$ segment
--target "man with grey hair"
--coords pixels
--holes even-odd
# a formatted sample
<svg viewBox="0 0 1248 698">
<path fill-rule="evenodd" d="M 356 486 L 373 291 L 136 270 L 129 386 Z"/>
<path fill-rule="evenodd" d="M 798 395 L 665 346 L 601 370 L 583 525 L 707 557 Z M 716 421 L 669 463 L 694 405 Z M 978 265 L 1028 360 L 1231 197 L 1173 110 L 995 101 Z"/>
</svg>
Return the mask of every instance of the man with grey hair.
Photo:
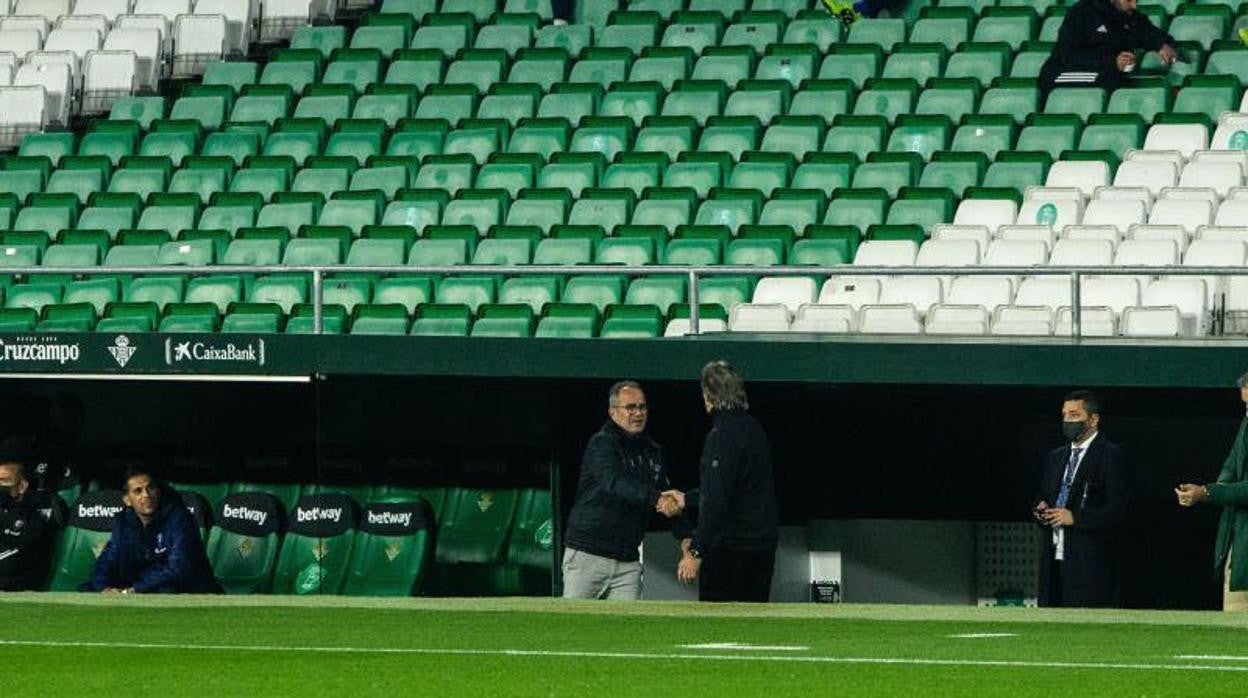
<svg viewBox="0 0 1248 698">
<path fill-rule="evenodd" d="M 658 511 L 670 516 L 677 514 L 661 447 L 645 433 L 649 411 L 645 393 L 635 381 L 620 381 L 609 390 L 608 420 L 588 443 L 584 452 L 575 501 L 566 525 L 563 565 L 564 598 L 589 599 L 639 599 L 642 589 L 639 548 L 652 516 Z"/>
<path fill-rule="evenodd" d="M 1223 611 L 1248 611 L 1248 467 L 1244 466 L 1248 453 L 1248 416 L 1241 421 L 1230 451 L 1215 482 L 1203 485 L 1187 483 L 1179 485 L 1175 490 L 1180 506 L 1189 507 L 1204 502 L 1222 508 L 1214 549 L 1214 565 L 1216 572 L 1224 576 Z M 1248 406 L 1248 372 L 1237 380 L 1241 400 Z"/>
<path fill-rule="evenodd" d="M 698 579 L 700 601 L 744 601 L 765 602 L 769 599 L 778 535 L 778 512 L 775 498 L 770 444 L 760 424 L 748 411 L 748 400 L 742 377 L 727 361 L 718 360 L 708 363 L 701 372 L 701 385 L 704 407 L 712 419 L 712 428 L 705 438 L 700 464 L 700 487 L 685 494 L 672 494 L 697 522 L 695 534 L 682 542 L 683 556 L 678 568 L 678 578 L 686 584 Z"/>
</svg>

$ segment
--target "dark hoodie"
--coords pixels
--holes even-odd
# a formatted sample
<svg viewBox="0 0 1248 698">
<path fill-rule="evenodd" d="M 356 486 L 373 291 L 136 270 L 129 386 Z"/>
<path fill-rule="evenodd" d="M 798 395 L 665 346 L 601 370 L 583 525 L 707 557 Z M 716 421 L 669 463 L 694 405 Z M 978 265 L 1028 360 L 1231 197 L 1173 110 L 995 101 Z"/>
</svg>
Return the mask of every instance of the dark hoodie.
<svg viewBox="0 0 1248 698">
<path fill-rule="evenodd" d="M 1129 74 L 1121 72 L 1117 66 L 1117 57 L 1121 52 L 1155 51 L 1167 44 L 1174 46 L 1176 40 L 1153 24 L 1147 16 L 1137 11 L 1124 13 L 1115 8 L 1110 0 L 1080 0 L 1067 13 L 1060 28 L 1057 41 L 1049 58 L 1040 71 L 1040 87 L 1046 93 L 1055 87 L 1095 86 L 1110 90 L 1120 87 L 1128 80 Z M 1056 83 L 1057 77 L 1065 72 L 1096 73 L 1095 82 L 1079 83 Z"/>
<path fill-rule="evenodd" d="M 590 440 L 585 449 L 575 502 L 566 525 L 565 542 L 568 547 L 584 552 L 621 561 L 631 562 L 639 560 L 638 549 L 653 515 L 660 492 L 670 488 L 662 448 L 646 434 L 631 435 L 609 420 Z"/>
<path fill-rule="evenodd" d="M 133 588 L 136 593 L 221 593 L 221 589 L 213 574 L 195 521 L 177 492 L 163 482 L 160 486 L 160 507 L 152 521 L 145 528 L 132 508 L 127 507 L 115 520 L 110 540 L 97 559 L 89 582 L 83 585 L 83 591 L 102 591 L 107 588 Z"/>
</svg>

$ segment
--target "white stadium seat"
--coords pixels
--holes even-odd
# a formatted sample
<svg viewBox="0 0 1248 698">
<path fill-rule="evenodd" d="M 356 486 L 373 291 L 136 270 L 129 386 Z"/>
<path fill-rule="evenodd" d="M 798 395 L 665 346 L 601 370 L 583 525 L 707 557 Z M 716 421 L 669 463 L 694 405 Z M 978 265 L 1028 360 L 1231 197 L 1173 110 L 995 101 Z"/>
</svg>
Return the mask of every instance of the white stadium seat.
<svg viewBox="0 0 1248 698">
<path fill-rule="evenodd" d="M 1147 189 L 1151 195 L 1157 196 L 1163 188 L 1176 186 L 1177 180 L 1177 168 L 1172 162 L 1143 160 L 1122 162 L 1119 167 L 1115 176 L 1114 183 L 1115 188 L 1126 187 L 1141 187 Z"/>
<path fill-rule="evenodd" d="M 993 312 L 997 306 L 1012 304 L 1014 295 L 1013 284 L 1009 278 L 992 276 L 960 276 L 953 279 L 945 298 L 945 303 L 949 305 L 976 305 L 984 307 L 988 312 Z"/>
<path fill-rule="evenodd" d="M 178 16 L 190 14 L 192 9 L 190 0 L 136 0 L 131 15 L 159 15 L 172 25 Z"/>
<path fill-rule="evenodd" d="M 1179 187 L 1192 187 L 1211 188 L 1221 197 L 1225 197 L 1231 188 L 1242 186 L 1244 182 L 1243 170 L 1239 164 L 1232 162 L 1222 162 L 1194 161 L 1187 164 L 1180 177 Z"/>
<path fill-rule="evenodd" d="M 42 45 L 42 38 L 38 30 L 30 28 L 23 28 L 17 29 L 5 28 L 0 30 L 0 47 L 7 53 L 11 53 L 19 60 L 24 60 L 29 53 L 39 51 Z"/>
<path fill-rule="evenodd" d="M 728 326 L 731 331 L 738 332 L 788 332 L 790 323 L 790 312 L 783 304 L 750 304 L 740 303 L 733 306 L 730 312 Z"/>
<path fill-rule="evenodd" d="M 1045 183 L 1047 187 L 1072 187 L 1077 189 L 1086 197 L 1091 195 L 1096 187 L 1109 185 L 1111 176 L 1108 164 L 1102 161 L 1060 161 L 1053 163 L 1049 170 Z"/>
<path fill-rule="evenodd" d="M 76 30 L 93 30 L 102 37 L 106 35 L 109 31 L 110 23 L 108 19 L 101 15 L 68 15 L 60 19 L 56 25 L 56 29 Z"/>
<path fill-rule="evenodd" d="M 1137 278 L 1125 276 L 1082 277 L 1080 288 L 1080 307 L 1104 307 L 1112 310 L 1114 314 L 1120 315 L 1125 307 L 1139 304 L 1141 296 L 1141 283 Z M 1071 307 L 1068 302 L 1064 307 Z"/>
<path fill-rule="evenodd" d="M 1182 226 L 1173 226 L 1149 225 L 1145 224 L 1132 227 L 1128 234 L 1128 239 L 1143 240 L 1168 240 L 1173 241 L 1179 251 L 1180 257 L 1186 250 L 1191 237 Z"/>
<path fill-rule="evenodd" d="M 1116 335 L 1116 322 L 1115 314 L 1110 308 L 1084 305 L 1081 309 L 1080 320 L 1080 337 L 1111 337 Z M 1074 335 L 1073 326 L 1073 314 L 1070 307 L 1063 307 L 1057 310 L 1054 334 L 1058 336 L 1070 336 Z"/>
<path fill-rule="evenodd" d="M 1122 335 L 1128 337 L 1178 337 L 1182 331 L 1182 321 L 1179 309 L 1173 306 L 1153 307 L 1136 307 L 1128 308 L 1124 311 L 1122 319 Z"/>
<path fill-rule="evenodd" d="M 929 311 L 925 327 L 926 334 L 947 335 L 984 335 L 988 334 L 991 316 L 989 312 L 985 307 L 978 305 L 957 305 L 944 304 L 933 306 Z"/>
<path fill-rule="evenodd" d="M 1179 261 L 1179 252 L 1177 244 L 1173 240 L 1155 239 L 1133 239 L 1120 242 L 1112 264 L 1119 266 L 1162 266 L 1177 265 Z"/>
<path fill-rule="evenodd" d="M 1155 202 L 1148 221 L 1148 225 L 1173 225 L 1181 227 L 1190 234 L 1194 234 L 1198 227 L 1211 224 L 1213 217 L 1213 207 L 1208 201 L 1182 200 L 1163 198 Z"/>
<path fill-rule="evenodd" d="M 932 240 L 970 240 L 977 243 L 979 256 L 985 252 L 992 235 L 986 226 L 978 225 L 960 225 L 942 224 L 933 227 Z"/>
<path fill-rule="evenodd" d="M 955 225 L 982 225 L 987 227 L 993 234 L 999 226 L 1013 224 L 1017 217 L 1017 206 L 1012 200 L 996 199 L 964 199 L 958 206 L 953 223 Z"/>
<path fill-rule="evenodd" d="M 1089 226 L 1085 225 L 1067 227 L 1062 234 L 1062 238 L 1073 240 L 1102 240 L 1110 243 L 1116 249 L 1122 238 L 1122 234 L 1116 227 L 1104 225 Z"/>
<path fill-rule="evenodd" d="M 1144 150 L 1155 151 L 1173 150 L 1178 152 L 1185 158 L 1190 158 L 1194 151 L 1209 148 L 1209 133 L 1205 126 L 1198 124 L 1158 124 L 1150 127 L 1145 139 Z"/>
<path fill-rule="evenodd" d="M 860 244 L 853 262 L 853 266 L 914 266 L 918 251 L 918 244 L 909 240 L 869 240 Z"/>
<path fill-rule="evenodd" d="M 1198 239 L 1213 240 L 1233 240 L 1248 243 L 1248 227 L 1215 225 L 1213 226 L 1208 226 L 1198 230 L 1197 235 Z M 1248 220 L 1242 218 L 1238 220 Z"/>
<path fill-rule="evenodd" d="M 1082 207 L 1082 202 L 1065 199 L 1029 199 L 1023 202 L 1015 222 L 1020 225 L 1044 225 L 1056 230 L 1060 230 L 1066 226 L 1081 223 Z"/>
<path fill-rule="evenodd" d="M 227 21 L 226 50 L 227 54 L 246 54 L 251 37 L 250 33 L 252 5 L 250 0 L 198 0 L 193 11 L 197 15 L 223 15 Z"/>
<path fill-rule="evenodd" d="M 860 311 L 860 332 L 867 334 L 918 334 L 922 332 L 922 322 L 918 312 L 912 305 L 870 305 L 863 307 Z"/>
<path fill-rule="evenodd" d="M 12 14 L 18 16 L 44 16 L 49 22 L 53 22 L 61 16 L 70 14 L 72 0 L 17 0 Z"/>
<path fill-rule="evenodd" d="M 900 276 L 883 279 L 879 303 L 883 305 L 911 305 L 922 317 L 932 305 L 942 302 L 943 291 L 941 278 L 933 276 Z"/>
<path fill-rule="evenodd" d="M 1236 138 L 1237 149 L 1241 149 L 1248 144 L 1248 114 L 1241 113 L 1247 111 L 1241 106 L 1240 113 L 1225 113 L 1220 116 L 1209 147 L 1214 150 L 1226 150 L 1231 149 L 1231 140 Z"/>
<path fill-rule="evenodd" d="M 47 124 L 67 125 L 72 97 L 72 87 L 69 67 L 63 64 L 51 64 L 39 65 L 25 64 L 18 71 L 14 81 L 15 85 L 43 87 L 45 99 L 45 116 Z"/>
<path fill-rule="evenodd" d="M 1049 266 L 1064 266 L 1068 267 L 1085 266 L 1109 266 L 1113 260 L 1114 248 L 1113 244 L 1105 240 L 1083 240 L 1063 239 L 1057 241 L 1054 246 L 1048 262 Z"/>
<path fill-rule="evenodd" d="M 52 22 L 42 16 L 20 16 L 11 16 L 0 19 L 0 30 L 33 30 L 37 32 L 39 36 L 40 47 L 50 32 L 52 27 Z"/>
<path fill-rule="evenodd" d="M 13 86 L 0 88 L 0 147 L 16 147 L 25 134 L 43 129 L 46 124 L 46 104 L 45 91 L 42 86 Z"/>
<path fill-rule="evenodd" d="M 105 17 L 110 22 L 115 22 L 118 17 L 129 12 L 130 0 L 77 0 L 73 9 L 73 15 L 96 15 Z"/>
<path fill-rule="evenodd" d="M 1027 306 L 1000 306 L 994 313 L 990 330 L 993 335 L 1010 336 L 1048 336 L 1053 334 L 1053 322 L 1054 312 L 1050 307 Z"/>
<path fill-rule="evenodd" d="M 1048 260 L 1048 249 L 1045 243 L 1037 240 L 995 240 L 990 243 L 983 262 L 984 266 L 1017 267 L 1022 267 L 1042 265 Z"/>
<path fill-rule="evenodd" d="M 1141 299 L 1141 306 L 1173 306 L 1178 308 L 1183 322 L 1183 334 L 1203 334 L 1206 321 L 1205 317 L 1208 301 L 1205 281 L 1199 278 L 1189 277 L 1177 277 L 1153 281 L 1144 289 Z"/>
<path fill-rule="evenodd" d="M 752 300 L 753 304 L 780 304 L 787 308 L 790 314 L 795 313 L 800 305 L 811 303 L 815 301 L 817 292 L 817 287 L 814 279 L 807 277 L 765 277 L 759 280 L 755 288 Z"/>
<path fill-rule="evenodd" d="M 1248 199 L 1228 199 L 1219 206 L 1213 222 L 1214 226 L 1248 226 Z"/>
<path fill-rule="evenodd" d="M 1055 309 L 1064 305 L 1069 306 L 1072 298 L 1070 277 L 1065 276 L 1036 276 L 1022 280 L 1013 304 L 1020 306 L 1040 306 Z"/>
<path fill-rule="evenodd" d="M 972 266 L 979 263 L 980 255 L 980 248 L 977 241 L 966 239 L 934 239 L 924 242 L 919 249 L 916 259 L 915 266 L 928 267 L 947 267 Z"/>
<path fill-rule="evenodd" d="M 173 73 L 175 77 L 182 77 L 198 75 L 202 73 L 207 64 L 221 59 L 224 55 L 226 35 L 226 18 L 222 15 L 182 15 L 176 20 L 173 31 L 174 41 L 174 60 Z"/>
<path fill-rule="evenodd" d="M 84 63 L 84 70 L 82 109 L 83 113 L 99 113 L 109 111 L 117 98 L 132 94 L 136 86 L 137 59 L 134 53 L 129 51 L 97 51 L 89 54 Z"/>
<path fill-rule="evenodd" d="M 847 305 L 856 309 L 864 305 L 878 303 L 881 291 L 881 281 L 877 278 L 865 276 L 839 276 L 827 280 L 821 289 L 818 301 L 818 305 Z"/>
<path fill-rule="evenodd" d="M 322 0 L 269 0 L 263 4 L 263 14 L 261 20 L 261 39 L 267 41 L 289 38 L 298 26 L 309 24 L 314 17 L 331 12 L 336 3 L 326 3 Z"/>
<path fill-rule="evenodd" d="M 809 304 L 799 307 L 789 331 L 802 332 L 847 333 L 857 331 L 857 313 L 853 307 L 846 305 L 828 305 Z"/>
<path fill-rule="evenodd" d="M 1009 241 L 1036 241 L 1044 243 L 1046 251 L 1051 251 L 1057 236 L 1052 228 L 1042 225 L 1011 225 L 998 228 L 997 239 Z"/>
<path fill-rule="evenodd" d="M 162 66 L 162 49 L 161 36 L 158 30 L 149 28 L 116 28 L 105 38 L 104 51 L 130 51 L 136 55 L 136 73 L 137 87 L 153 90 L 157 88 Z"/>
<path fill-rule="evenodd" d="M 1133 225 L 1143 223 L 1147 220 L 1145 204 L 1137 199 L 1095 199 L 1090 201 L 1084 212 L 1082 224 L 1086 226 L 1114 226 L 1120 233 L 1124 233 Z"/>
<path fill-rule="evenodd" d="M 690 320 L 686 318 L 674 318 L 668 322 L 667 326 L 664 333 L 664 337 L 683 336 L 690 334 Z M 727 330 L 727 324 L 725 320 L 714 318 L 709 318 L 699 317 L 699 333 L 723 332 Z"/>
</svg>

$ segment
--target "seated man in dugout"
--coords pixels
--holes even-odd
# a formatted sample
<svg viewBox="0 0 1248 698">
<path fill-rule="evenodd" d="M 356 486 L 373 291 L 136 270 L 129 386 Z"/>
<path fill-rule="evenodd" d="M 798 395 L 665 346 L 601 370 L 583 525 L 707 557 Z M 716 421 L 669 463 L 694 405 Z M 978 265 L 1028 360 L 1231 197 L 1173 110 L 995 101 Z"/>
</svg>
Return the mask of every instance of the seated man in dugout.
<svg viewBox="0 0 1248 698">
<path fill-rule="evenodd" d="M 110 539 L 96 561 L 90 580 L 83 585 L 83 590 L 112 594 L 151 593 L 222 593 L 210 565 L 195 521 L 176 491 L 154 478 L 148 469 L 133 466 L 125 473 L 123 494 L 126 507 L 116 518 Z"/>
</svg>

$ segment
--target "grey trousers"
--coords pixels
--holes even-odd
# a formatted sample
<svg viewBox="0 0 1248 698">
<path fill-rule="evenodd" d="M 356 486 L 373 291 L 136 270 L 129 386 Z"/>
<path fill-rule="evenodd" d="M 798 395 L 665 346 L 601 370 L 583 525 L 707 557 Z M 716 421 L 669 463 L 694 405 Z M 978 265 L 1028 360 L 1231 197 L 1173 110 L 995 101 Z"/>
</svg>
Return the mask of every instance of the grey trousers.
<svg viewBox="0 0 1248 698">
<path fill-rule="evenodd" d="M 640 599 L 642 587 L 640 562 L 624 562 L 565 547 L 562 565 L 564 587 L 563 599 L 594 599 L 635 600 Z"/>
</svg>

